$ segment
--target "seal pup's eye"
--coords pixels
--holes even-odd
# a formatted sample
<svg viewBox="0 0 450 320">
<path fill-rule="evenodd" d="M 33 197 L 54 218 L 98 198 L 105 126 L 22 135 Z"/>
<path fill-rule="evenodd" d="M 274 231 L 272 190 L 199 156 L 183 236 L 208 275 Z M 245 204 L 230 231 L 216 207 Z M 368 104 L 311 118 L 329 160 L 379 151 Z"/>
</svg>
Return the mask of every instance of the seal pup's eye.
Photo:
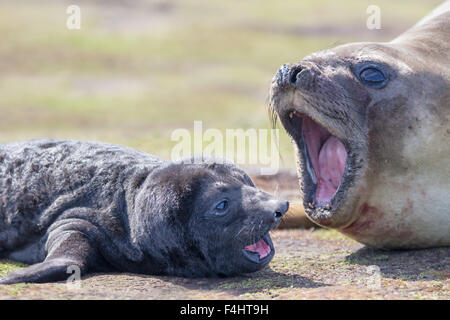
<svg viewBox="0 0 450 320">
<path fill-rule="evenodd" d="M 369 66 L 362 67 L 359 72 L 358 77 L 359 79 L 364 85 L 375 88 L 381 88 L 385 86 L 388 80 L 386 76 L 381 69 L 376 66 L 372 65 L 367 65 Z"/>
<path fill-rule="evenodd" d="M 214 209 L 214 213 L 217 215 L 224 215 L 227 211 L 229 206 L 228 201 L 229 200 L 223 200 L 221 201 L 215 205 Z"/>
</svg>

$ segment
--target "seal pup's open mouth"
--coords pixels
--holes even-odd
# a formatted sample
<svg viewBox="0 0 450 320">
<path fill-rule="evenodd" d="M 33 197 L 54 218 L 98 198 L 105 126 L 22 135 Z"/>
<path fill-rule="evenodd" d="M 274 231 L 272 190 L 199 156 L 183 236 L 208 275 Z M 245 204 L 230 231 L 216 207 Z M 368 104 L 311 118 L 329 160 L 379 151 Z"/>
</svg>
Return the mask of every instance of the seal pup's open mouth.
<svg viewBox="0 0 450 320">
<path fill-rule="evenodd" d="M 246 258 L 251 261 L 259 264 L 264 263 L 272 258 L 274 254 L 273 244 L 268 233 L 264 237 L 255 243 L 246 246 L 242 250 Z"/>
</svg>

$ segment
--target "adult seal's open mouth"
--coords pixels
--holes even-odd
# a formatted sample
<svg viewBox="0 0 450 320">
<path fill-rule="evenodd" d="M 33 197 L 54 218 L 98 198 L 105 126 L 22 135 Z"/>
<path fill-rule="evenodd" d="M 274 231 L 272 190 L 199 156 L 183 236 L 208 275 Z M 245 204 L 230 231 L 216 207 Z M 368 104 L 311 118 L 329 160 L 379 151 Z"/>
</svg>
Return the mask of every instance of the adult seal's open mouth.
<svg viewBox="0 0 450 320">
<path fill-rule="evenodd" d="M 367 245 L 388 248 L 408 248 L 450 245 L 450 146 L 449 142 L 450 134 L 450 2 L 447 1 L 408 31 L 388 43 L 354 43 L 311 54 L 300 62 L 283 65 L 273 79 L 270 96 L 270 103 L 274 124 L 278 118 L 292 139 L 297 159 L 301 190 L 305 210 L 310 219 L 322 226 L 334 228 Z"/>
</svg>

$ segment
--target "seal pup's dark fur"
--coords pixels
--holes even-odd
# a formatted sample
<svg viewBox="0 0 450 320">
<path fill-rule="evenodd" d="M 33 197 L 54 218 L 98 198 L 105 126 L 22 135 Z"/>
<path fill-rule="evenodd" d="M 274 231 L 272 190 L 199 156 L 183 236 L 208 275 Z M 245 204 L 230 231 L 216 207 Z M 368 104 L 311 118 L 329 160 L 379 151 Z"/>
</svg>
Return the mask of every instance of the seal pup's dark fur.
<svg viewBox="0 0 450 320">
<path fill-rule="evenodd" d="M 164 274 L 190 277 L 227 276 L 256 271 L 267 265 L 275 253 L 268 232 L 277 225 L 288 208 L 288 203 L 256 189 L 248 175 L 233 164 L 205 160 L 199 163 L 170 163 L 148 154 L 124 147 L 110 144 L 73 141 L 35 140 L 0 145 L 0 258 L 7 258 L 33 265 L 0 279 L 1 284 L 24 282 L 46 282 L 67 279 L 67 267 L 74 265 L 80 267 L 81 273 L 117 271 L 150 274 Z"/>
</svg>

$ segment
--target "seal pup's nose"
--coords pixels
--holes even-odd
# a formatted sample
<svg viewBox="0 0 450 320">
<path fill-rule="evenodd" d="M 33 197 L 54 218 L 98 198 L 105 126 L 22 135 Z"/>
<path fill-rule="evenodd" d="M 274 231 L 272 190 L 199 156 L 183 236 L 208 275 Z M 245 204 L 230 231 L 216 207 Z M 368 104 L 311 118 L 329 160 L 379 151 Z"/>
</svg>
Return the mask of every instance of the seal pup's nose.
<svg viewBox="0 0 450 320">
<path fill-rule="evenodd" d="M 275 209 L 274 215 L 274 219 L 276 222 L 280 221 L 289 208 L 289 202 L 287 201 L 280 201 L 280 202 L 279 206 Z"/>
</svg>

